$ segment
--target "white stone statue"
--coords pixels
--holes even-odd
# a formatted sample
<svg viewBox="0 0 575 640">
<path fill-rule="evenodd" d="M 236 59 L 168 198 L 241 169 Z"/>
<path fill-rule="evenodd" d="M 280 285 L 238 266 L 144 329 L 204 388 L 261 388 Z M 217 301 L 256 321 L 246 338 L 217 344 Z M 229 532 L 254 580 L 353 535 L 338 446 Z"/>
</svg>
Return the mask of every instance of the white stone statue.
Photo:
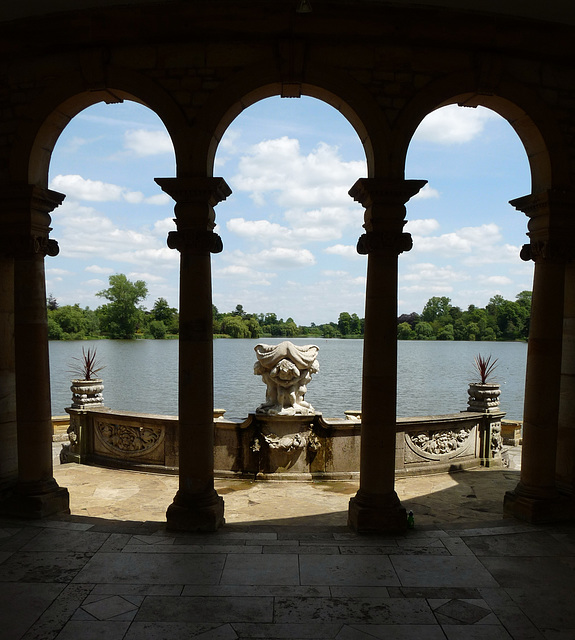
<svg viewBox="0 0 575 640">
<path fill-rule="evenodd" d="M 256 409 L 256 413 L 262 413 L 272 415 L 308 415 L 316 413 L 313 408 L 304 398 L 311 376 L 319 371 L 319 364 L 316 357 L 320 347 L 313 345 L 297 346 L 290 342 L 286 341 L 276 345 L 259 344 L 254 348 L 257 357 L 257 361 L 254 366 L 254 375 L 260 375 L 267 386 L 266 401 Z"/>
</svg>

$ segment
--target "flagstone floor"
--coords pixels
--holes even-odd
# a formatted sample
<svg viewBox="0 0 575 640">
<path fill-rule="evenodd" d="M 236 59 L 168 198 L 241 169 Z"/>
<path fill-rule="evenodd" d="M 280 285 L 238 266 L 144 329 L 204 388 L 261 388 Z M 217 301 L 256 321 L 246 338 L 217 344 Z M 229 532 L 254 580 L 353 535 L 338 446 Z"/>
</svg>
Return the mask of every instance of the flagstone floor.
<svg viewBox="0 0 575 640">
<path fill-rule="evenodd" d="M 261 639 L 430 640 L 575 639 L 575 525 L 534 526 L 501 516 L 502 495 L 518 483 L 518 450 L 509 452 L 509 467 L 397 480 L 397 490 L 405 506 L 414 512 L 415 528 L 403 536 L 357 535 L 346 528 L 347 503 L 358 487 L 353 483 L 259 483 L 218 479 L 216 486 L 226 503 L 226 525 L 214 535 L 167 532 L 163 515 L 178 486 L 174 477 L 102 469 L 71 464 L 55 467 L 56 481 L 70 490 L 72 514 L 39 521 L 0 519 L 0 639 L 5 640 L 170 640 L 196 638 L 204 640 Z"/>
</svg>

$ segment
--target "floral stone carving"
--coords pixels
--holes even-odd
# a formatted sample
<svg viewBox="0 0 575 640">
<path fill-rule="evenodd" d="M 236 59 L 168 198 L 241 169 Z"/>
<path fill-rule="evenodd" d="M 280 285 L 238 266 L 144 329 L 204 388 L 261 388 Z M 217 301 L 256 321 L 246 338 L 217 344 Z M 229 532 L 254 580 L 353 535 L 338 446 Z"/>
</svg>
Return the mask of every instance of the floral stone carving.
<svg viewBox="0 0 575 640">
<path fill-rule="evenodd" d="M 411 436 L 411 442 L 419 448 L 426 452 L 439 455 L 449 453 L 455 451 L 463 445 L 470 434 L 471 429 L 461 429 L 458 431 L 445 430 L 433 432 L 424 432 Z"/>
<path fill-rule="evenodd" d="M 290 342 L 286 341 L 276 345 L 257 344 L 255 349 L 257 361 L 254 365 L 254 375 L 261 375 L 263 380 L 267 387 L 265 402 L 256 409 L 256 413 L 261 413 L 271 415 L 309 415 L 315 413 L 314 409 L 304 398 L 309 383 L 313 374 L 319 372 L 319 364 L 317 360 L 318 347 L 314 345 L 297 346 Z"/>
<path fill-rule="evenodd" d="M 99 423 L 97 426 L 98 435 L 105 444 L 112 449 L 122 453 L 140 453 L 149 451 L 159 443 L 163 432 L 160 427 L 138 427 L 119 424 L 107 423 Z"/>
</svg>

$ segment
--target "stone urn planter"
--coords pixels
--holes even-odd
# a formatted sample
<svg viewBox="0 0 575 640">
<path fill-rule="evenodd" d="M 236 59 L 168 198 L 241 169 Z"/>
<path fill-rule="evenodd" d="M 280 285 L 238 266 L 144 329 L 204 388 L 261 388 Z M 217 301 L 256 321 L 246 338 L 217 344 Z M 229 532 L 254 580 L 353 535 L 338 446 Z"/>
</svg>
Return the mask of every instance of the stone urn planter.
<svg viewBox="0 0 575 640">
<path fill-rule="evenodd" d="M 104 385 L 103 380 L 99 378 L 93 379 L 75 379 L 71 380 L 72 402 L 71 408 L 80 409 L 93 408 L 102 405 L 104 401 L 103 394 Z"/>
<path fill-rule="evenodd" d="M 468 390 L 468 411 L 487 413 L 498 412 L 500 409 L 500 396 L 501 394 L 500 385 L 496 383 L 470 383 Z"/>
<path fill-rule="evenodd" d="M 104 368 L 96 358 L 96 348 L 85 351 L 82 346 L 82 356 L 78 358 L 73 358 L 74 361 L 71 366 L 71 372 L 80 375 L 72 380 L 72 384 L 70 388 L 72 392 L 72 403 L 71 408 L 77 409 L 92 408 L 103 405 L 104 398 L 102 394 L 104 386 L 101 378 L 96 375 Z"/>
</svg>

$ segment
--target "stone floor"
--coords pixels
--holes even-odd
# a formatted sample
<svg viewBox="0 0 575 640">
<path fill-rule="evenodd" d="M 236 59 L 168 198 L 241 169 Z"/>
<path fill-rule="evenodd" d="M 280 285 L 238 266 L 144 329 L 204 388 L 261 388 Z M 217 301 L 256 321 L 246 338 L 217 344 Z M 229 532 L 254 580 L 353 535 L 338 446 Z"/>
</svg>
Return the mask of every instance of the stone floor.
<svg viewBox="0 0 575 640">
<path fill-rule="evenodd" d="M 347 503 L 357 488 L 354 483 L 258 483 L 217 480 L 217 489 L 226 502 L 226 525 L 216 534 L 190 534 L 167 532 L 162 519 L 175 491 L 177 478 L 72 465 L 55 466 L 55 475 L 60 485 L 70 489 L 72 515 L 33 522 L 0 518 L 0 639 L 5 640 L 70 640 L 283 639 L 392 640 L 575 639 L 575 525 L 534 526 L 501 517 L 502 494 L 518 482 L 518 448 L 507 452 L 508 467 L 397 480 L 397 490 L 406 507 L 415 513 L 415 528 L 403 536 L 358 536 L 345 527 Z"/>
</svg>

